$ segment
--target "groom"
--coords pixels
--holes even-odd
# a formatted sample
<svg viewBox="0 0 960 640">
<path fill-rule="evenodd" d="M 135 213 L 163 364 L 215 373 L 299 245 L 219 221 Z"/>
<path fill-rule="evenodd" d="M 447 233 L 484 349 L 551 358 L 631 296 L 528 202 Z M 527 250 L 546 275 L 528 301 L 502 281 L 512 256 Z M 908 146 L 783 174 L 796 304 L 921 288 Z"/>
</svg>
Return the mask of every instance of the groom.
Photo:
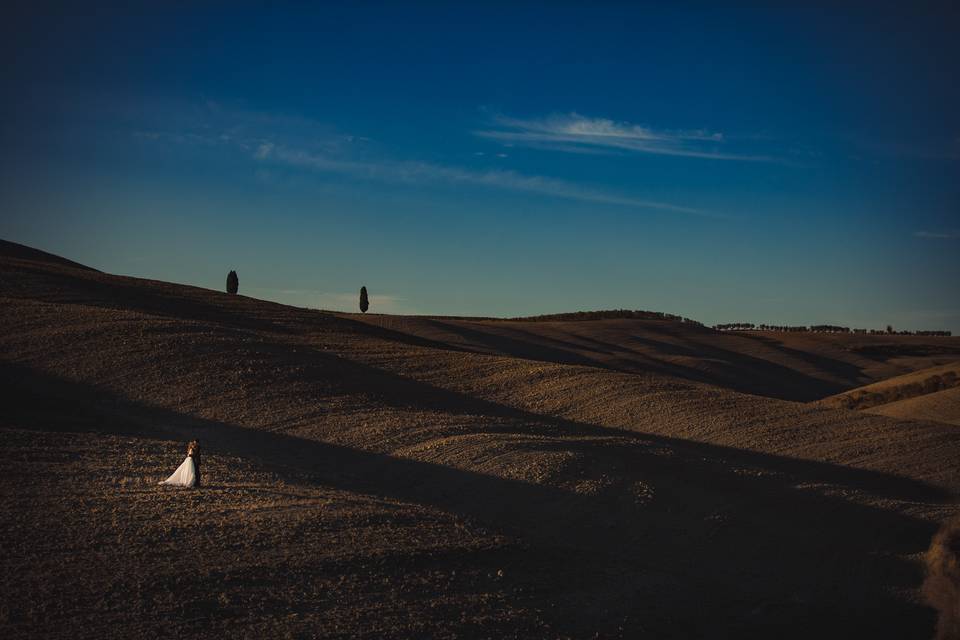
<svg viewBox="0 0 960 640">
<path fill-rule="evenodd" d="M 188 443 L 187 451 L 187 455 L 193 458 L 195 473 L 195 480 L 194 487 L 198 489 L 201 485 L 201 465 L 200 442 L 198 439 Z"/>
</svg>

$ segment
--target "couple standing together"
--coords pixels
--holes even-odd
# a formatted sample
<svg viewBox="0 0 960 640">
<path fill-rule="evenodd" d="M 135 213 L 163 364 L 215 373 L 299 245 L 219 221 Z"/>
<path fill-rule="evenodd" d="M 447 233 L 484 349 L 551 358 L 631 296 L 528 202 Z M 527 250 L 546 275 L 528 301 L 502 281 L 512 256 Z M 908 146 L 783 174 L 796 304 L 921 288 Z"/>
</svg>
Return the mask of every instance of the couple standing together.
<svg viewBox="0 0 960 640">
<path fill-rule="evenodd" d="M 186 487 L 201 487 L 201 465 L 200 444 L 199 440 L 193 440 L 187 444 L 187 457 L 172 475 L 167 479 L 158 484 Z"/>
</svg>

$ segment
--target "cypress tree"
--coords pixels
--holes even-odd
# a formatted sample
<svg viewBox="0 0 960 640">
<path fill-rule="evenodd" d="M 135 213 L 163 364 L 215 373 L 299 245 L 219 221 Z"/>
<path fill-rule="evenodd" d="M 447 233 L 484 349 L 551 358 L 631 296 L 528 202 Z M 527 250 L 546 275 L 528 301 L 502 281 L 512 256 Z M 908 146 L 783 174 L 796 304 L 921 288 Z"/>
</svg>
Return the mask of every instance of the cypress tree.
<svg viewBox="0 0 960 640">
<path fill-rule="evenodd" d="M 362 312 L 365 314 L 369 307 L 369 303 L 367 291 L 366 287 L 362 286 L 360 290 L 359 307 Z"/>
<path fill-rule="evenodd" d="M 228 274 L 226 282 L 226 289 L 227 293 L 232 294 L 237 294 L 238 290 L 238 277 L 235 271 L 231 270 Z"/>
</svg>

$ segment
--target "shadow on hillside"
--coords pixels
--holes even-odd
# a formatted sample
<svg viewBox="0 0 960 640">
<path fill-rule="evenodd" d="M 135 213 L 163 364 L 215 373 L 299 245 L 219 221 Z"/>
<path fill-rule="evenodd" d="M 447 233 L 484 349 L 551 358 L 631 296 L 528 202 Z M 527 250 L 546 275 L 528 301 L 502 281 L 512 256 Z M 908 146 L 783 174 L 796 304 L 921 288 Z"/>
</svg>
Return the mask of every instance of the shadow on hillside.
<svg viewBox="0 0 960 640">
<path fill-rule="evenodd" d="M 757 341 L 772 349 L 782 352 L 796 359 L 849 380 L 858 380 L 862 378 L 863 369 L 853 364 L 818 354 L 788 347 L 780 340 L 768 336 L 753 334 L 744 334 L 745 338 Z M 825 395 L 830 395 L 846 389 L 844 387 Z"/>
<path fill-rule="evenodd" d="M 427 324 L 452 333 L 464 339 L 468 349 L 474 352 L 489 353 L 533 360 L 577 365 L 604 366 L 600 363 L 570 349 L 577 347 L 574 344 L 536 335 L 533 341 L 526 341 L 499 334 L 493 334 L 456 323 L 433 320 L 426 320 Z M 559 345 L 559 347 L 553 347 L 536 342 L 548 341 Z"/>
<path fill-rule="evenodd" d="M 234 329 L 292 335 L 305 335 L 328 332 L 349 332 L 410 345 L 454 351 L 490 352 L 532 360 L 598 367 L 621 372 L 653 372 L 710 384 L 716 384 L 742 392 L 795 401 L 810 401 L 845 391 L 849 386 L 810 376 L 767 360 L 697 341 L 696 348 L 634 335 L 631 340 L 645 345 L 651 352 L 639 351 L 586 336 L 576 336 L 579 343 L 510 326 L 509 332 L 523 337 L 504 336 L 504 326 L 491 333 L 459 323 L 433 319 L 424 321 L 463 338 L 465 345 L 456 345 L 332 313 L 291 307 L 240 295 L 236 296 L 201 288 L 123 277 L 47 262 L 30 262 L 6 259 L 2 268 L 17 275 L 4 281 L 0 294 L 49 302 L 136 311 L 160 317 L 215 324 Z M 773 338 L 744 334 L 746 339 L 755 340 L 792 358 L 844 379 L 860 380 L 862 370 L 849 363 L 788 347 Z M 706 335 L 711 331 L 697 326 L 645 323 L 646 330 L 668 336 Z M 709 360 L 710 372 L 670 361 L 660 355 Z M 591 351 L 613 359 L 589 357 Z"/>
<path fill-rule="evenodd" d="M 292 355 L 286 345 L 275 345 L 276 349 L 284 352 L 283 366 L 294 365 L 303 372 L 304 377 L 329 378 L 335 375 L 338 393 L 360 396 L 372 394 L 379 403 L 400 409 L 413 407 L 455 415 L 472 416 L 479 415 L 515 422 L 509 428 L 522 428 L 524 433 L 553 437 L 625 437 L 665 446 L 682 448 L 696 457 L 713 459 L 722 464 L 761 468 L 776 473 L 797 475 L 805 480 L 839 485 L 881 497 L 909 500 L 943 501 L 952 499 L 947 491 L 910 478 L 879 472 L 757 452 L 636 431 L 596 425 L 529 411 L 436 386 L 329 353 L 313 350 L 298 350 Z M 503 427 L 492 424 L 489 431 L 501 432 Z"/>
<path fill-rule="evenodd" d="M 576 335 L 576 342 L 512 327 L 497 327 L 490 332 L 465 326 L 461 323 L 427 320 L 428 325 L 457 335 L 465 341 L 464 349 L 478 352 L 499 354 L 532 360 L 577 365 L 583 365 L 630 373 L 647 372 L 664 374 L 696 382 L 717 385 L 741 392 L 787 400 L 804 402 L 821 398 L 845 390 L 847 386 L 808 375 L 768 360 L 700 342 L 695 343 L 697 348 L 630 334 L 629 341 L 645 346 L 647 350 L 636 350 L 625 344 L 615 344 L 585 335 Z M 785 347 L 776 341 L 760 338 L 769 347 L 835 375 L 856 380 L 862 371 L 851 364 Z M 709 372 L 668 360 L 671 355 L 709 362 Z M 680 332 L 663 327 L 644 326 L 648 330 L 670 336 L 680 336 Z M 609 356 L 610 360 L 588 357 L 590 352 Z M 443 343 L 427 345 L 450 349 L 451 345 Z M 504 331 L 524 337 L 505 336 Z"/>
<path fill-rule="evenodd" d="M 695 348 L 666 343 L 632 335 L 631 339 L 663 353 L 693 358 L 708 358 L 714 360 L 709 375 L 699 372 L 695 374 L 701 377 L 703 382 L 725 386 L 737 391 L 781 399 L 805 402 L 827 396 L 846 388 L 842 385 L 808 375 L 771 361 L 707 344 L 698 343 Z M 859 369 L 849 364 L 789 349 L 780 350 L 795 357 L 801 354 L 811 356 L 802 360 L 809 362 L 817 361 L 819 369 L 833 373 L 843 368 L 845 376 L 859 374 Z M 667 366 L 676 366 L 667 362 Z"/>
<path fill-rule="evenodd" d="M 344 317 L 330 312 L 294 307 L 242 295 L 233 295 L 197 287 L 119 276 L 56 264 L 17 262 L 2 264 L 3 270 L 16 272 L 16 277 L 5 279 L 0 294 L 59 304 L 70 304 L 143 313 L 157 317 L 183 320 L 194 323 L 209 323 L 232 329 L 272 333 L 305 335 L 328 332 L 349 332 L 415 346 L 437 348 L 453 351 L 465 351 L 458 347 Z"/>
<path fill-rule="evenodd" d="M 507 579 L 524 590 L 560 634 L 674 637 L 929 637 L 933 626 L 933 611 L 889 597 L 889 589 L 919 585 L 919 571 L 896 556 L 925 549 L 935 526 L 902 514 L 796 488 L 798 484 L 830 484 L 846 491 L 869 492 L 878 497 L 935 501 L 949 498 L 942 490 L 895 476 L 605 428 L 537 415 L 443 390 L 346 361 L 344 384 L 349 388 L 364 377 L 388 403 L 486 415 L 499 424 L 496 432 L 529 435 L 514 445 L 526 453 L 564 451 L 575 455 L 584 478 L 610 481 L 591 496 L 552 485 L 530 483 L 203 419 L 136 403 L 106 391 L 9 364 L 0 365 L 0 381 L 12 394 L 3 416 L 4 426 L 26 429 L 115 433 L 180 441 L 200 436 L 209 456 L 234 455 L 256 460 L 288 475 L 290 482 L 304 482 L 435 507 L 496 526 L 520 539 L 530 550 L 506 569 Z M 157 469 L 158 479 L 170 469 Z"/>
</svg>

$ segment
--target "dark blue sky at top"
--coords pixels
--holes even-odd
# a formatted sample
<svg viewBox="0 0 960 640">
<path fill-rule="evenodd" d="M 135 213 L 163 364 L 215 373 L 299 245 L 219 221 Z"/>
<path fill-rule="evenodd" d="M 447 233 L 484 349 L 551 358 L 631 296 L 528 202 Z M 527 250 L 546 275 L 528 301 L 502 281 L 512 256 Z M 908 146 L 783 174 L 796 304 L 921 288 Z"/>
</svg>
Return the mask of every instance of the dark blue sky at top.
<svg viewBox="0 0 960 640">
<path fill-rule="evenodd" d="M 614 306 L 668 311 L 704 320 L 960 329 L 960 14 L 955 10 L 706 9 L 704 4 L 675 10 L 634 4 L 487 4 L 472 8 L 433 4 L 260 5 L 164 6 L 141 8 L 21 5 L 4 20 L 0 152 L 0 237 L 37 246 L 109 271 L 220 288 L 226 269 L 238 269 L 242 293 L 304 306 L 352 309 L 361 283 L 372 291 L 372 311 L 513 316 Z"/>
</svg>

